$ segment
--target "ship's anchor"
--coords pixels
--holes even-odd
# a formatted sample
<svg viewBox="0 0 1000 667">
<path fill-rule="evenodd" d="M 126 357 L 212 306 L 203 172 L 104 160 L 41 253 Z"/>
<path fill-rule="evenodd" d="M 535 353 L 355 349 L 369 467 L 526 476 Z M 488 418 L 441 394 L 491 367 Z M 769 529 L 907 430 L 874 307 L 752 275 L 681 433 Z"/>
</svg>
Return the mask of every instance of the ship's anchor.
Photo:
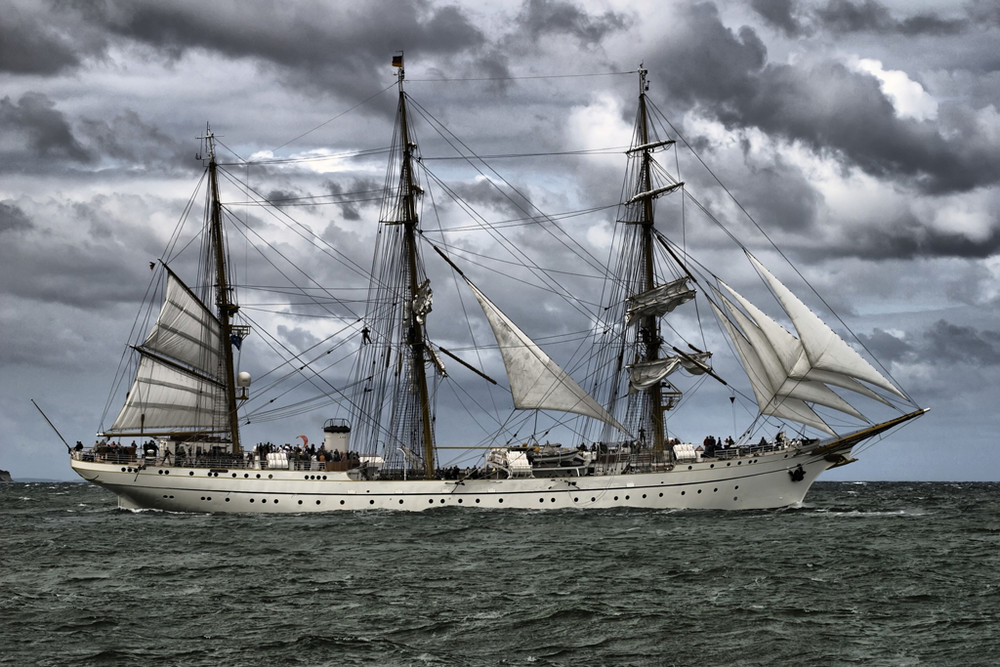
<svg viewBox="0 0 1000 667">
<path fill-rule="evenodd" d="M 805 472 L 800 463 L 797 468 L 793 470 L 789 470 L 788 472 L 793 482 L 798 482 L 802 481 L 805 477 Z"/>
</svg>

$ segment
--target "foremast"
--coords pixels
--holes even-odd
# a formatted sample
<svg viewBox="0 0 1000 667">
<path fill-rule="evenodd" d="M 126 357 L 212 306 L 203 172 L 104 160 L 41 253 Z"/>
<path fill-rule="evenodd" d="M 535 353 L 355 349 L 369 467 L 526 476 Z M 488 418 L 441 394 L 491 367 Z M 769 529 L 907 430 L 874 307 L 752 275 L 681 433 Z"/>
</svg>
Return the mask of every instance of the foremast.
<svg viewBox="0 0 1000 667">
<path fill-rule="evenodd" d="M 209 128 L 205 136 L 206 147 L 209 161 L 208 170 L 210 189 L 209 229 L 212 255 L 214 259 L 216 295 L 215 303 L 221 331 L 219 343 L 225 382 L 225 399 L 226 421 L 230 435 L 232 452 L 237 455 L 242 451 L 239 434 L 239 427 L 235 381 L 235 365 L 233 355 L 233 341 L 244 336 L 235 331 L 232 319 L 239 309 L 232 297 L 232 290 L 229 284 L 227 254 L 222 225 L 222 208 L 219 191 L 214 136 Z"/>
</svg>

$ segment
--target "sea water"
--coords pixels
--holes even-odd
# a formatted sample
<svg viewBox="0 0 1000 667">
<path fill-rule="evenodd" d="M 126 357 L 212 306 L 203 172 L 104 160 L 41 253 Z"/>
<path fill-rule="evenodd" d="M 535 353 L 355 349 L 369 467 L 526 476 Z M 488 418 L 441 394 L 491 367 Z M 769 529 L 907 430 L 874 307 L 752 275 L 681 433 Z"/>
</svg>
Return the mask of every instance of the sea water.
<svg viewBox="0 0 1000 667">
<path fill-rule="evenodd" d="M 14 483 L 0 486 L 0 664 L 29 665 L 764 665 L 1000 665 L 1000 483 L 817 483 L 803 506 L 779 511 L 496 511 L 444 508 L 416 514 L 383 512 L 293 516 L 180 514 L 119 511 L 113 496 L 99 488 L 79 483 Z"/>
</svg>

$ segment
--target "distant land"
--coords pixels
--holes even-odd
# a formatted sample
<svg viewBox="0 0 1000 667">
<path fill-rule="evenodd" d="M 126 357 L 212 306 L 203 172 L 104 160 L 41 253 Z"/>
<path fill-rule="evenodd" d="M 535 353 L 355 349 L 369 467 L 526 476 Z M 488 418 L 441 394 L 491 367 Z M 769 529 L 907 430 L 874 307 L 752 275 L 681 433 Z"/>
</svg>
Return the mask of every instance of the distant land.
<svg viewBox="0 0 1000 667">
<path fill-rule="evenodd" d="M 12 482 L 12 478 L 9 472 L 5 470 L 0 470 L 0 483 Z"/>
</svg>

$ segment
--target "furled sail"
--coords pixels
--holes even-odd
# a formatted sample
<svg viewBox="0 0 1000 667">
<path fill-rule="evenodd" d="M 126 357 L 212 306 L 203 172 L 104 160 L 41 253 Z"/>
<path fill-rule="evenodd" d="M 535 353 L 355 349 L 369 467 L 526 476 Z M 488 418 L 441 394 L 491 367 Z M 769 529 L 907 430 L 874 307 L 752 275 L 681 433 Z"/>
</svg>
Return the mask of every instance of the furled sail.
<svg viewBox="0 0 1000 667">
<path fill-rule="evenodd" d="M 613 426 L 624 433 L 629 432 L 586 391 L 581 387 L 526 335 L 479 290 L 467 280 L 492 328 L 505 364 L 515 407 L 522 409 L 548 409 L 574 413 L 594 418 Z"/>
<path fill-rule="evenodd" d="M 644 391 L 665 378 L 679 368 L 683 368 L 691 374 L 703 374 L 709 369 L 707 363 L 711 355 L 710 351 L 687 356 L 673 356 L 646 362 L 640 362 L 629 366 L 630 391 Z"/>
<path fill-rule="evenodd" d="M 688 284 L 688 278 L 684 277 L 634 296 L 628 299 L 629 306 L 626 311 L 625 318 L 626 325 L 634 320 L 652 315 L 659 316 L 672 311 L 678 306 L 694 298 L 696 293 Z"/>
<path fill-rule="evenodd" d="M 180 429 L 206 431 L 225 431 L 226 386 L 220 352 L 221 326 L 217 318 L 174 273 L 167 269 L 167 280 L 163 304 L 156 322 L 138 350 L 141 356 L 136 376 L 123 407 L 108 432 L 136 433 Z"/>
</svg>

